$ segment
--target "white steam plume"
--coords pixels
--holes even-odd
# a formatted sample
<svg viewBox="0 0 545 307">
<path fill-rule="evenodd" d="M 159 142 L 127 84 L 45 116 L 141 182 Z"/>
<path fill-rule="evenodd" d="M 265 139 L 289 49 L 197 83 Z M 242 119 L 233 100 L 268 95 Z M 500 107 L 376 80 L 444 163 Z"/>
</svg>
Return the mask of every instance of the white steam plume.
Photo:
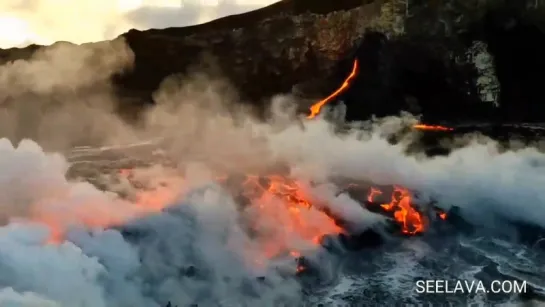
<svg viewBox="0 0 545 307">
<path fill-rule="evenodd" d="M 132 245 L 116 230 L 98 230 L 88 233 L 84 225 L 91 220 L 109 216 L 114 221 L 129 221 L 141 212 L 135 204 L 118 199 L 87 184 L 71 183 L 63 178 L 67 163 L 59 156 L 46 154 L 34 143 L 26 142 L 15 148 L 9 146 L 4 138 L 0 151 L 4 167 L 2 187 L 10 187 L 10 191 L 2 190 L 4 204 L 28 207 L 27 214 L 19 212 L 19 218 L 0 228 L 0 287 L 4 288 L 0 299 L 29 306 L 35 301 L 61 306 L 164 306 L 169 299 L 179 303 L 201 302 L 204 306 L 226 300 L 267 306 L 278 299 L 296 302 L 299 298 L 297 282 L 269 274 L 265 282 L 259 282 L 244 259 L 260 251 L 252 246 L 253 242 L 239 226 L 233 201 L 221 191 L 213 187 L 195 190 L 179 201 L 179 209 L 170 213 L 164 213 L 134 221 L 129 228 L 134 232 L 142 232 Z M 41 220 L 50 220 L 46 217 L 59 219 L 54 225 L 68 224 L 67 242 L 43 245 L 50 235 L 49 230 L 41 225 Z M 4 207 L 4 213 L 23 209 Z"/>
<path fill-rule="evenodd" d="M 131 67 L 135 56 L 122 38 L 111 41 L 79 46 L 67 43 L 58 43 L 48 48 L 40 49 L 29 59 L 5 63 L 0 68 L 0 135 L 17 141 L 24 138 L 31 138 L 51 149 L 63 150 L 74 145 L 87 145 L 95 142 L 108 143 L 107 138 L 120 138 L 130 140 L 130 132 L 119 118 L 112 113 L 118 103 L 113 95 L 110 82 L 111 76 Z M 87 114 L 76 118 L 73 114 Z"/>
<path fill-rule="evenodd" d="M 453 151 L 449 156 L 429 158 L 422 156 L 409 156 L 405 154 L 406 146 L 402 143 L 392 146 L 382 135 L 382 127 L 376 128 L 376 132 L 361 138 L 361 132 L 356 130 L 341 136 L 335 135 L 334 130 L 325 122 L 317 120 L 306 123 L 304 130 L 294 126 L 270 137 L 273 149 L 282 146 L 282 153 L 289 154 L 287 160 L 297 161 L 297 167 L 302 171 L 312 172 L 317 169 L 325 176 L 349 178 L 356 180 L 368 180 L 380 184 L 398 184 L 425 193 L 437 200 L 446 208 L 455 205 L 480 213 L 490 212 L 545 227 L 545 196 L 540 192 L 545 182 L 545 173 L 543 169 L 545 162 L 545 155 L 536 148 L 527 148 L 500 152 L 498 144 L 490 140 L 484 141 L 476 138 L 465 147 Z"/>
</svg>

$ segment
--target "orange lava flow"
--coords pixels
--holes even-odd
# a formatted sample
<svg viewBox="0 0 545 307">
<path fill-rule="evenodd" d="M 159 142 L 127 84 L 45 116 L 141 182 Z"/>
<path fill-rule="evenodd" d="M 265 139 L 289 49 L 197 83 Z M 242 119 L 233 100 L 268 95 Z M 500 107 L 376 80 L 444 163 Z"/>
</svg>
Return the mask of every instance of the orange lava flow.
<svg viewBox="0 0 545 307">
<path fill-rule="evenodd" d="M 337 234 L 342 232 L 341 228 L 337 226 L 334 219 L 312 205 L 300 182 L 281 176 L 273 175 L 264 177 L 248 176 L 242 186 L 242 193 L 253 205 L 249 207 L 253 210 L 252 229 L 260 235 L 260 241 L 266 257 L 271 258 L 288 253 L 295 258 L 299 258 L 303 252 L 296 247 L 314 247 L 319 245 L 323 236 L 330 234 Z M 296 271 L 301 271 L 302 267 L 298 267 Z"/>
<path fill-rule="evenodd" d="M 319 247 L 324 236 L 344 233 L 344 231 L 329 214 L 312 199 L 307 186 L 303 182 L 279 175 L 258 176 L 246 175 L 243 179 L 229 188 L 229 176 L 217 177 L 216 181 L 223 185 L 235 196 L 241 196 L 244 201 L 238 201 L 240 218 L 252 239 L 250 245 L 252 249 L 248 260 L 261 267 L 266 261 L 279 257 L 291 257 L 297 260 L 294 271 L 299 274 L 307 269 L 300 261 L 305 253 Z M 180 185 L 187 185 L 185 180 L 175 182 L 175 189 L 164 186 L 150 190 L 139 191 L 134 201 L 123 201 L 103 204 L 91 203 L 83 203 L 67 211 L 55 207 L 53 211 L 34 211 L 33 221 L 42 223 L 51 229 L 51 235 L 46 243 L 51 244 L 63 243 L 68 228 L 71 224 L 96 228 L 105 228 L 122 225 L 133 219 L 160 212 L 172 203 L 179 194 Z M 428 221 L 413 205 L 409 191 L 402 187 L 394 187 L 390 202 L 379 205 L 383 210 L 392 213 L 393 218 L 401 227 L 402 234 L 415 235 L 424 232 Z M 384 193 L 379 188 L 371 188 L 366 201 L 373 203 L 376 197 Z M 132 179 L 132 170 L 121 170 L 120 175 Z M 446 219 L 446 213 L 438 211 L 438 218 Z M 62 193 L 58 198 L 62 200 Z"/>
<path fill-rule="evenodd" d="M 132 220 L 146 216 L 151 214 L 160 212 L 171 204 L 178 195 L 178 190 L 167 186 L 162 186 L 151 190 L 142 190 L 137 193 L 133 201 L 118 199 L 112 199 L 104 198 L 89 200 L 82 200 L 69 206 L 55 205 L 65 203 L 68 196 L 62 193 L 57 193 L 56 198 L 48 199 L 46 203 L 38 203 L 33 206 L 31 212 L 31 221 L 45 225 L 49 230 L 49 236 L 45 242 L 47 244 L 55 244 L 62 243 L 65 239 L 66 233 L 71 226 L 81 226 L 104 229 L 122 225 Z M 132 175 L 132 170 L 124 169 L 119 171 L 120 177 L 130 178 Z"/>
<path fill-rule="evenodd" d="M 393 216 L 396 222 L 398 222 L 402 227 L 402 231 L 404 234 L 415 235 L 424 232 L 425 228 L 425 219 L 423 215 L 413 207 L 410 194 L 408 190 L 404 188 L 395 186 L 390 202 L 385 204 L 380 205 L 385 211 L 393 212 Z M 375 196 L 383 193 L 375 188 L 371 188 L 368 198 L 369 203 L 373 201 Z"/>
<path fill-rule="evenodd" d="M 455 129 L 448 127 L 436 125 L 432 125 L 418 124 L 416 125 L 414 125 L 413 128 L 419 130 L 438 131 L 452 131 Z"/>
<path fill-rule="evenodd" d="M 375 197 L 382 194 L 382 193 L 383 192 L 378 189 L 371 187 L 370 191 L 367 198 L 367 201 L 371 203 L 374 201 Z"/>
<path fill-rule="evenodd" d="M 358 72 L 359 66 L 357 58 L 354 62 L 352 70 L 350 74 L 344 81 L 342 85 L 335 91 L 327 97 L 321 100 L 314 104 L 310 108 L 310 115 L 307 116 L 308 119 L 312 119 L 318 115 L 325 104 L 332 100 L 340 94 L 349 87 L 354 78 L 356 77 Z"/>
<path fill-rule="evenodd" d="M 243 203 L 239 202 L 240 216 L 248 230 L 249 236 L 255 238 L 252 242 L 253 251 L 258 251 L 257 258 L 249 259 L 258 264 L 277 257 L 290 256 L 298 260 L 307 251 L 313 250 L 320 245 L 322 238 L 326 235 L 343 233 L 343 229 L 337 225 L 334 219 L 318 207 L 313 205 L 303 183 L 284 176 L 277 175 L 261 176 L 246 175 L 243 180 L 230 189 L 234 196 L 239 195 L 245 198 Z M 47 206 L 36 206 L 45 210 L 35 210 L 31 219 L 50 228 L 50 236 L 46 244 L 58 244 L 64 241 L 69 227 L 73 225 L 104 229 L 110 227 L 120 226 L 130 221 L 150 214 L 157 213 L 171 205 L 179 194 L 174 193 L 185 182 L 176 182 L 175 188 L 163 187 L 139 191 L 132 201 L 118 199 L 103 203 L 83 203 L 64 211 L 60 208 L 53 210 Z M 120 170 L 119 175 L 132 181 L 133 175 L 131 170 Z M 302 265 L 297 263 L 296 272 L 302 272 L 306 268 Z M 221 184 L 226 183 L 227 178 L 219 177 L 215 180 Z"/>
</svg>

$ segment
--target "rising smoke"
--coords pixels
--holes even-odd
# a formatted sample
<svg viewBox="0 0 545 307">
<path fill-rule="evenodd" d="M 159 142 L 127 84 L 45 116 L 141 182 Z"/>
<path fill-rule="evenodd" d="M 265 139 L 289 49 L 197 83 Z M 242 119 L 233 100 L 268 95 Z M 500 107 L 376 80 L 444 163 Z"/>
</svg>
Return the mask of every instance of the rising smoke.
<svg viewBox="0 0 545 307">
<path fill-rule="evenodd" d="M 231 92 L 224 81 L 199 75 L 184 79 L 173 78 L 165 82 L 154 96 L 158 106 L 147 112 L 138 128 L 130 126 L 112 112 L 117 99 L 108 85 L 108 76 L 130 66 L 133 56 L 121 40 L 110 43 L 78 46 L 61 44 L 28 60 L 0 67 L 3 104 L 0 149 L 0 220 L 0 306 L 46 306 L 137 307 L 164 306 L 170 301 L 185 306 L 196 302 L 201 306 L 249 306 L 300 305 L 302 298 L 301 287 L 292 273 L 296 266 L 292 258 L 267 257 L 267 247 L 273 242 L 287 253 L 293 249 L 323 258 L 328 253 L 305 240 L 305 233 L 287 232 L 288 209 L 274 199 L 263 199 L 241 211 L 235 198 L 212 180 L 221 175 L 238 173 L 255 174 L 271 171 L 288 173 L 303 183 L 301 189 L 313 199 L 344 219 L 358 232 L 381 224 L 383 219 L 365 209 L 334 185 L 332 179 L 338 177 L 356 181 L 372 181 L 378 184 L 399 184 L 434 197 L 443 208 L 455 204 L 474 211 L 492 211 L 544 226 L 543 196 L 539 192 L 545 181 L 544 156 L 532 149 L 499 153 L 492 142 L 476 143 L 455 151 L 449 157 L 431 158 L 405 155 L 405 143 L 391 144 L 383 137 L 415 121 L 403 116 L 376 123 L 368 133 L 357 129 L 339 135 L 331 124 L 321 118 L 307 122 L 282 106 L 298 103 L 289 97 L 276 97 L 271 118 L 266 122 L 257 122 L 244 109 L 234 107 Z M 102 189 L 129 195 L 124 198 L 115 193 L 104 191 L 87 182 L 66 177 L 69 170 L 81 167 L 67 162 L 69 147 L 89 143 L 96 147 L 120 143 L 143 142 L 151 139 L 160 139 L 163 155 L 171 161 L 170 165 L 142 166 L 127 176 L 116 173 L 101 174 Z M 314 206 L 304 214 L 304 221 L 325 234 L 335 230 Z M 256 234 L 247 230 L 252 221 L 258 221 L 261 231 Z M 127 177 L 136 177 L 145 185 L 135 189 Z M 334 262 L 326 263 L 321 268 L 332 273 Z M 96 160 L 87 167 L 99 172 Z M 257 210 L 260 205 L 272 209 L 263 211 Z"/>
<path fill-rule="evenodd" d="M 56 150 L 61 150 L 82 143 L 86 144 L 93 141 L 104 142 L 109 130 L 122 133 L 122 127 L 115 127 L 120 123 L 111 113 L 115 106 L 109 81 L 111 76 L 130 66 L 134 56 L 132 52 L 122 39 L 113 41 L 79 46 L 67 43 L 57 43 L 49 48 L 38 50 L 28 61 L 18 60 L 0 66 L 0 86 L 3 90 L 0 94 L 0 127 L 3 135 L 17 141 L 25 137 L 31 138 Z M 72 114 L 88 114 L 76 120 Z"/>
</svg>

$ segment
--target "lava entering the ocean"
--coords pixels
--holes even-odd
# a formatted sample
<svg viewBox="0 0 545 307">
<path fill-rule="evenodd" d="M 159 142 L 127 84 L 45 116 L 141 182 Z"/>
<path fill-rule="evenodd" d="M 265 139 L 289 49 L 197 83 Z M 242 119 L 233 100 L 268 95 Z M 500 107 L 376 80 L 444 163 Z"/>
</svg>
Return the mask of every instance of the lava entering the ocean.
<svg viewBox="0 0 545 307">
<path fill-rule="evenodd" d="M 280 175 L 269 175 L 265 176 L 245 175 L 243 180 L 232 185 L 232 176 L 217 177 L 216 182 L 225 187 L 238 200 L 244 200 L 244 205 L 240 205 L 241 215 L 251 235 L 258 237 L 257 243 L 264 259 L 254 259 L 257 264 L 267 259 L 290 255 L 297 259 L 301 258 L 306 250 L 319 246 L 324 236 L 345 234 L 343 221 L 332 215 L 327 208 L 327 204 L 313 204 L 307 186 L 302 182 Z M 61 210 L 53 212 L 35 211 L 33 219 L 50 227 L 51 233 L 48 243 L 61 243 L 70 224 L 82 224 L 89 227 L 105 228 L 118 226 L 149 214 L 158 213 L 175 203 L 176 198 L 183 194 L 185 178 L 175 178 L 175 183 L 171 186 L 165 184 L 150 190 L 140 190 L 132 201 L 118 200 L 120 204 L 87 204 L 73 211 L 65 212 Z M 427 219 L 413 204 L 409 191 L 402 187 L 395 187 L 389 202 L 378 206 L 382 214 L 393 218 L 401 227 L 401 233 L 408 235 L 418 235 L 426 230 Z M 310 109 L 309 119 L 316 117 L 324 106 L 348 88 L 358 73 L 359 63 L 355 60 L 350 74 L 344 81 L 341 87 L 324 99 L 314 104 Z M 448 131 L 454 130 L 447 127 L 418 124 L 412 127 L 416 129 Z M 372 187 L 367 197 L 368 205 L 374 203 L 375 197 L 384 192 Z M 119 175 L 130 181 L 134 173 L 130 170 L 120 170 Z M 446 213 L 438 212 L 439 218 L 446 219 Z M 297 273 L 305 269 L 302 265 L 297 265 Z M 362 198 L 361 203 L 366 203 Z"/>
<path fill-rule="evenodd" d="M 271 258 L 287 253 L 297 258 L 304 252 L 293 247 L 300 246 L 314 247 L 320 245 L 321 240 L 325 235 L 342 233 L 343 229 L 339 227 L 334 219 L 312 204 L 309 196 L 301 182 L 279 175 L 260 176 L 248 175 L 240 186 L 240 195 L 244 197 L 250 205 L 246 210 L 251 219 L 251 231 L 260 235 L 260 241 L 263 246 L 263 250 L 266 257 Z"/>
<path fill-rule="evenodd" d="M 411 196 L 409 192 L 406 188 L 395 186 L 391 196 L 391 199 L 389 203 L 379 205 L 385 210 L 393 213 L 393 218 L 401 225 L 402 229 L 401 231 L 405 234 L 414 235 L 424 232 L 425 228 L 425 218 L 419 211 L 414 208 Z M 376 196 L 382 194 L 382 191 L 376 188 L 371 188 L 368 197 L 368 202 L 373 203 Z"/>
<path fill-rule="evenodd" d="M 306 250 L 320 246 L 324 237 L 330 235 L 347 234 L 341 217 L 332 215 L 327 204 L 316 204 L 310 193 L 309 187 L 303 182 L 281 175 L 270 175 L 264 176 L 246 175 L 230 189 L 234 195 L 242 195 L 245 204 L 240 204 L 245 217 L 249 218 L 250 232 L 257 234 L 263 254 L 267 259 L 288 255 L 296 259 L 303 257 Z M 428 221 L 424 214 L 419 211 L 412 202 L 412 198 L 408 189 L 395 185 L 389 202 L 377 206 L 375 211 L 392 218 L 401 228 L 400 233 L 411 236 L 423 233 L 426 229 Z M 367 203 L 362 199 L 358 200 L 368 208 L 375 205 L 377 196 L 384 193 L 377 188 L 372 187 L 367 195 Z M 363 186 L 357 184 L 349 183 L 346 189 L 362 190 Z M 219 181 L 224 185 L 229 186 L 229 177 L 224 177 Z M 299 273 L 306 269 L 300 262 L 295 270 Z M 438 210 L 437 215 L 442 219 L 446 219 L 446 213 Z M 261 260 L 256 262 L 260 264 Z"/>
<path fill-rule="evenodd" d="M 257 259 L 249 259 L 259 266 L 274 258 L 290 256 L 298 260 L 303 259 L 306 252 L 314 250 L 321 245 L 324 236 L 347 234 L 340 217 L 332 215 L 326 203 L 317 204 L 311 194 L 310 186 L 304 182 L 281 175 L 244 175 L 243 177 L 229 176 L 216 177 L 215 181 L 233 196 L 239 207 L 240 215 L 249 234 L 256 239 L 254 243 L 260 252 Z M 85 206 L 82 212 L 75 212 L 48 214 L 38 212 L 34 219 L 49 227 L 52 233 L 48 243 L 54 244 L 62 242 L 68 226 L 67 222 L 77 219 L 79 223 L 92 228 L 104 228 L 120 226 L 134 219 L 160 211 L 175 203 L 175 198 L 181 195 L 173 192 L 175 190 L 167 185 L 155 189 L 139 191 L 132 202 L 121 203 L 116 205 L 121 206 L 131 205 L 130 214 L 123 213 L 123 207 L 114 208 L 110 206 L 94 205 Z M 390 202 L 379 206 L 384 215 L 391 216 L 400 225 L 402 234 L 413 235 L 421 233 L 425 230 L 426 221 L 422 214 L 414 207 L 407 189 L 396 187 L 392 193 Z M 375 197 L 384 193 L 376 188 L 371 188 L 366 201 L 373 204 Z M 130 170 L 120 170 L 119 175 L 135 181 Z M 297 262 L 296 273 L 306 270 L 303 264 Z M 183 185 L 184 179 L 178 179 L 176 186 Z M 350 187 L 361 188 L 356 184 L 349 184 Z M 74 213 L 78 216 L 69 216 Z"/>
</svg>

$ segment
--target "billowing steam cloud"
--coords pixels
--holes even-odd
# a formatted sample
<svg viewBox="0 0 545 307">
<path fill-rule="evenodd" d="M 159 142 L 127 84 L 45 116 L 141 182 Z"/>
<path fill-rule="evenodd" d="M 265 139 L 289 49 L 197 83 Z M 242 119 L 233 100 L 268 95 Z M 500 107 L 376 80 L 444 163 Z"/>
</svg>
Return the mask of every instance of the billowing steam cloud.
<svg viewBox="0 0 545 307">
<path fill-rule="evenodd" d="M 27 142 L 16 148 L 11 147 L 4 141 L 2 150 L 5 173 L 3 187 L 12 191 L 2 191 L 4 203 L 12 204 L 19 211 L 26 206 L 27 215 L 33 220 L 71 228 L 64 243 L 44 245 L 51 231 L 39 223 L 29 224 L 25 218 L 0 228 L 0 262 L 2 294 L 0 301 L 25 306 L 40 304 L 55 306 L 156 306 L 165 305 L 168 299 L 180 302 L 218 300 L 253 301 L 235 296 L 246 291 L 260 293 L 265 303 L 280 296 L 293 301 L 297 287 L 295 283 L 269 276 L 268 284 L 259 284 L 244 267 L 244 254 L 237 255 L 237 251 L 246 252 L 249 239 L 238 226 L 233 203 L 213 189 L 195 190 L 179 203 L 179 211 L 149 217 L 134 224 L 132 231 L 153 232 L 141 234 L 135 245 L 126 241 L 117 230 L 97 230 L 89 233 L 81 226 L 91 222 L 98 226 L 128 220 L 142 212 L 136 204 L 122 201 L 87 184 L 67 182 L 63 177 L 66 165 L 61 157 L 44 154 L 36 144 Z M 113 219 L 108 221 L 99 220 L 106 217 Z M 13 208 L 4 208 L 3 212 L 8 212 Z M 256 305 L 261 300 L 255 297 Z"/>
<path fill-rule="evenodd" d="M 245 304 L 249 306 L 298 305 L 302 299 L 301 287 L 292 274 L 298 264 L 281 254 L 295 250 L 323 263 L 324 276 L 333 271 L 334 259 L 312 241 L 314 234 L 336 233 L 339 229 L 319 210 L 324 207 L 347 221 L 352 231 L 361 231 L 369 227 L 379 227 L 383 219 L 365 209 L 334 185 L 334 178 L 389 184 L 400 184 L 438 199 L 443 207 L 454 203 L 469 209 L 500 213 L 544 226 L 543 196 L 540 191 L 545 182 L 544 155 L 532 149 L 499 153 L 490 142 L 474 143 L 445 157 L 432 159 L 405 155 L 405 144 L 391 145 L 382 136 L 412 122 L 411 118 L 392 118 L 377 124 L 368 133 L 356 130 L 339 135 L 331 124 L 320 118 L 310 121 L 299 118 L 289 111 L 296 102 L 287 97 L 276 98 L 275 111 L 267 123 L 256 121 L 243 109 L 234 105 L 227 83 L 202 76 L 166 80 L 154 97 L 158 105 L 148 112 L 138 128 L 127 125 L 112 112 L 116 102 L 105 77 L 129 66 L 133 57 L 121 40 L 111 44 L 74 46 L 60 45 L 25 62 L 17 62 L 0 68 L 4 118 L 0 131 L 5 138 L 0 141 L 0 306 L 51 306 L 134 307 L 165 306 L 169 300 L 176 304 L 208 306 Z M 266 172 L 287 173 L 298 180 L 298 189 L 316 204 L 295 217 L 280 199 L 263 197 L 243 201 L 215 182 L 218 177 L 227 174 L 261 174 Z M 70 155 L 65 154 L 72 145 L 89 142 L 96 146 L 122 142 L 143 142 L 152 139 L 160 144 L 161 154 L 156 154 L 170 165 L 140 166 L 140 170 L 119 170 L 119 157 L 107 157 L 107 148 L 72 150 Z M 91 170 L 103 189 L 120 192 L 128 197 L 101 190 L 90 183 L 74 180 Z M 37 122 L 27 120 L 35 108 Z M 131 150 L 127 149 L 124 156 L 135 159 Z M 18 121 L 8 121 L 15 114 Z M 139 181 L 136 189 L 131 181 Z"/>
<path fill-rule="evenodd" d="M 96 138 L 104 139 L 108 130 L 122 133 L 121 122 L 110 113 L 115 107 L 109 82 L 111 75 L 131 67 L 134 55 L 122 39 L 114 41 L 80 46 L 67 43 L 58 43 L 49 48 L 37 51 L 29 61 L 19 60 L 0 66 L 0 86 L 2 90 L 0 94 L 0 120 L 1 134 L 16 140 L 26 137 L 48 144 L 60 150 L 67 146 L 78 145 L 73 143 L 77 140 L 85 145 Z M 73 114 L 89 114 L 75 121 Z M 80 138 L 87 134 L 86 141 Z M 56 136 L 60 134 L 65 135 L 61 138 Z"/>
<path fill-rule="evenodd" d="M 321 121 L 307 123 L 305 132 L 295 126 L 277 135 L 271 137 L 276 147 L 283 146 L 283 153 L 289 152 L 291 160 L 298 160 L 298 168 L 311 170 L 318 169 L 329 176 L 340 176 L 357 180 L 370 180 L 378 184 L 398 184 L 425 193 L 445 206 L 456 205 L 477 213 L 491 212 L 543 226 L 545 198 L 540 191 L 545 181 L 545 175 L 542 170 L 545 164 L 545 155 L 534 147 L 504 152 L 494 142 L 475 138 L 468 146 L 454 151 L 447 157 L 428 158 L 406 155 L 403 143 L 392 145 L 384 138 L 380 136 L 384 126 L 377 126 L 376 133 L 362 137 L 360 132 L 356 130 L 341 137 L 336 136 L 328 124 Z M 391 121 L 385 123 L 391 130 Z"/>
<path fill-rule="evenodd" d="M 218 1 L 200 0 L 84 0 L 75 2 L 69 1 L 38 0 L 13 0 L 0 3 L 0 27 L 9 30 L 0 32 L 0 48 L 20 47 L 33 43 L 49 45 L 57 41 L 68 41 L 74 43 L 83 43 L 111 39 L 133 28 L 141 29 L 175 27 L 185 26 L 205 22 L 228 15 L 241 13 L 271 4 L 276 1 L 268 0 L 224 0 Z"/>
</svg>

